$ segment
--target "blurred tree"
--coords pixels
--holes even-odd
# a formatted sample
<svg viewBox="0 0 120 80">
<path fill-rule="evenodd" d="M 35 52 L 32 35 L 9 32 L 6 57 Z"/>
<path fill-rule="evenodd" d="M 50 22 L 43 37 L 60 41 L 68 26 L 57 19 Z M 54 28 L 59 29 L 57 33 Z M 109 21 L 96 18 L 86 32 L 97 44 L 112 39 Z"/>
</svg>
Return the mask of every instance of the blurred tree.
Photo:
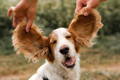
<svg viewBox="0 0 120 80">
<path fill-rule="evenodd" d="M 104 33 L 102 34 L 110 35 L 118 33 L 120 33 L 120 1 L 118 0 L 108 0 L 108 1 L 99 7 L 99 11 L 100 11 L 103 18 L 103 20 L 102 18 L 105 27 L 103 27 L 102 32 Z"/>
<path fill-rule="evenodd" d="M 60 0 L 56 3 L 59 3 L 57 4 L 55 6 L 53 1 L 51 4 L 49 2 L 45 2 L 47 3 L 43 6 L 50 6 L 48 7 L 42 8 L 42 12 L 40 8 L 39 9 L 37 15 L 37 23 L 41 25 L 47 32 L 48 33 L 53 29 L 60 27 L 67 27 L 70 22 L 71 19 L 73 18 L 75 5 L 75 1 L 73 0 L 69 1 L 65 0 Z M 47 27 L 47 31 L 46 29 Z M 68 2 L 70 3 L 67 3 Z"/>
<path fill-rule="evenodd" d="M 11 43 L 11 27 L 12 29 L 11 21 L 7 16 L 7 11 L 8 5 L 7 1 L 1 0 L 0 1 L 0 5 L 1 3 L 0 8 L 0 53 L 3 53 L 8 54 L 13 51 Z"/>
</svg>

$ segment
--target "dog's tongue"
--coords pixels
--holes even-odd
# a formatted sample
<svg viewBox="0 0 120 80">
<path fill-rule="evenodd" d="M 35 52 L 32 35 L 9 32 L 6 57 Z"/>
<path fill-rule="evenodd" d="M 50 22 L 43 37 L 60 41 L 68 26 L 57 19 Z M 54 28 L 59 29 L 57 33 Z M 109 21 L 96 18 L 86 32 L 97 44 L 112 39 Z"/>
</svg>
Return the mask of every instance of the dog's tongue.
<svg viewBox="0 0 120 80">
<path fill-rule="evenodd" d="M 74 64 L 75 64 L 76 60 L 75 57 L 71 57 L 71 58 L 65 61 L 65 65 L 70 66 Z"/>
</svg>

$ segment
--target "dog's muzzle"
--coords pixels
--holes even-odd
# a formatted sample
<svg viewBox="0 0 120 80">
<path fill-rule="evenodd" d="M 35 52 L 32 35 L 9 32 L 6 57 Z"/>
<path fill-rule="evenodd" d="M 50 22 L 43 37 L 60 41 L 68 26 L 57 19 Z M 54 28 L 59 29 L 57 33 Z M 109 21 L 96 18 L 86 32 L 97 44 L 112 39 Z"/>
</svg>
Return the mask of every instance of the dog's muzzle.
<svg viewBox="0 0 120 80">
<path fill-rule="evenodd" d="M 73 68 L 74 67 L 76 62 L 76 58 L 74 57 L 66 57 L 64 62 L 63 63 L 64 66 L 68 68 Z"/>
</svg>

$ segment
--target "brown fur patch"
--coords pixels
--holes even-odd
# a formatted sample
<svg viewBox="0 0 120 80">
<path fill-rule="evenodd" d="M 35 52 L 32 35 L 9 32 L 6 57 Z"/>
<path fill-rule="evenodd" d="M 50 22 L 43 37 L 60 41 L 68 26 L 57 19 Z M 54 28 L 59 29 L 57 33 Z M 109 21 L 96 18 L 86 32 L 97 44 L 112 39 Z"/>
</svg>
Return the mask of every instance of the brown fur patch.
<svg viewBox="0 0 120 80">
<path fill-rule="evenodd" d="M 99 11 L 93 10 L 88 16 L 84 16 L 80 14 L 76 15 L 75 17 L 70 24 L 68 29 L 70 33 L 71 32 L 72 33 L 75 39 L 76 46 L 79 47 L 77 49 L 81 46 L 87 46 L 87 47 L 92 45 L 93 44 L 92 41 L 95 37 L 99 29 L 102 28 L 103 24 L 101 22 L 101 17 L 99 13 L 97 12 Z"/>
<path fill-rule="evenodd" d="M 22 53 L 27 57 L 30 59 L 37 59 L 44 58 L 48 55 L 49 51 L 48 47 L 49 45 L 48 38 L 42 35 L 42 31 L 35 25 L 33 25 L 28 33 L 25 31 L 25 28 L 26 24 L 27 23 L 23 22 L 17 26 L 13 33 L 13 35 L 12 39 L 14 48 L 16 49 L 18 53 Z"/>
<path fill-rule="evenodd" d="M 50 57 L 49 56 L 48 60 L 53 62 L 54 60 L 54 53 L 55 47 L 57 43 L 57 35 L 56 35 L 53 33 L 52 32 L 49 36 L 49 47 L 51 55 L 49 55 Z"/>
</svg>

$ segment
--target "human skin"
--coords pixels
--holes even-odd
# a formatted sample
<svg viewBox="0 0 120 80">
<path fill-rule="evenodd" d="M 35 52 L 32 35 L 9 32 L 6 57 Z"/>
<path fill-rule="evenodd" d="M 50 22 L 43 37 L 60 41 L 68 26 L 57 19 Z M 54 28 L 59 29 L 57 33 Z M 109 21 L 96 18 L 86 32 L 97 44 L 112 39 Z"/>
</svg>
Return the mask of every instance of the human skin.
<svg viewBox="0 0 120 80">
<path fill-rule="evenodd" d="M 76 0 L 76 7 L 75 11 L 76 15 L 78 13 L 84 14 L 82 15 L 86 16 L 90 13 L 88 12 L 92 12 L 90 11 L 100 5 L 101 1 L 102 2 L 107 0 Z"/>
<path fill-rule="evenodd" d="M 8 16 L 12 16 L 13 17 L 13 21 L 11 22 L 13 22 L 13 26 L 15 27 L 18 25 L 16 24 L 20 24 L 18 23 L 25 19 L 27 22 L 26 28 L 26 32 L 30 32 L 29 31 L 33 23 L 35 17 L 36 11 L 37 1 L 39 0 L 20 0 L 20 2 L 14 7 L 9 8 L 8 11 Z"/>
</svg>

